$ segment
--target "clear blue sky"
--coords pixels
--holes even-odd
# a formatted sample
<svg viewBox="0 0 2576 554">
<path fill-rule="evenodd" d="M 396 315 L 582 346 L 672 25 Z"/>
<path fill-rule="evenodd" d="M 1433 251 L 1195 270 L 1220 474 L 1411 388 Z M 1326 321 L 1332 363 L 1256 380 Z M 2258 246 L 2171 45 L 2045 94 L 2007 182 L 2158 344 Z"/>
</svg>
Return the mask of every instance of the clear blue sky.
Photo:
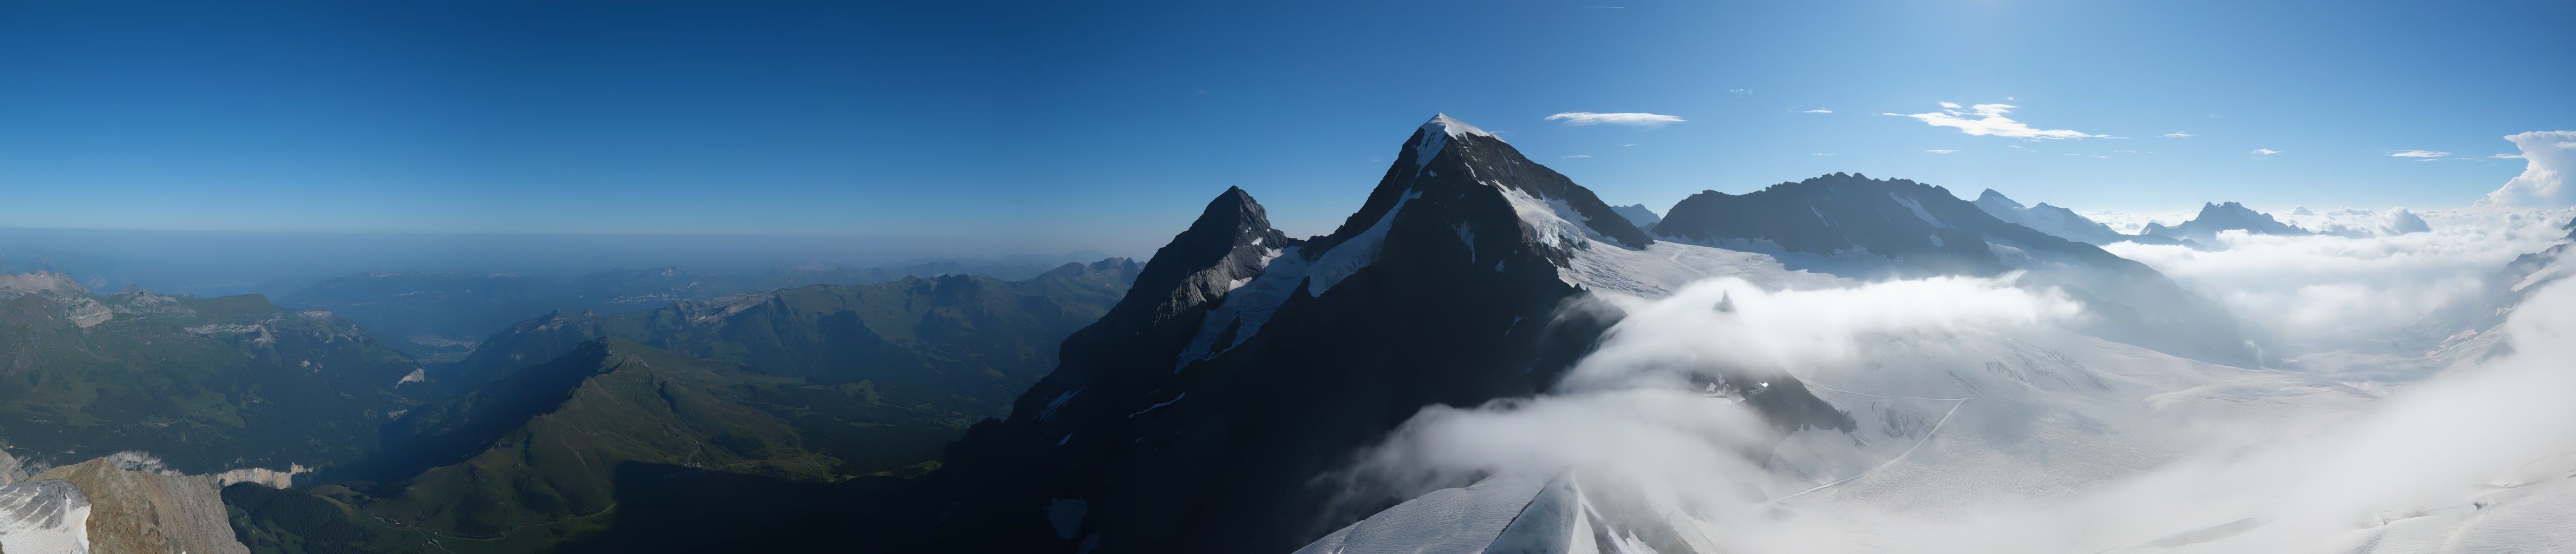
<svg viewBox="0 0 2576 554">
<path fill-rule="evenodd" d="M 1357 206 L 1414 125 L 1439 111 L 1491 130 L 1615 202 L 1664 207 L 1696 190 L 1741 191 L 1836 170 L 1911 178 L 1970 194 L 1984 187 L 2080 209 L 2173 211 L 2223 199 L 2265 206 L 2461 207 L 2522 170 L 2504 134 L 2576 128 L 2576 63 L 2567 38 L 2576 3 L 2416 4 L 2047 1 L 1706 3 L 1581 0 L 1453 4 L 1212 2 L 1217 6 L 1031 2 L 980 5 L 728 2 L 319 2 L 269 6 L 13 1 L 0 18 L 0 227 L 290 231 L 797 234 L 940 237 L 1011 251 L 1100 250 L 1147 255 L 1227 185 L 1251 190 L 1291 234 L 1322 234 Z M 2029 140 L 1928 124 L 1926 120 L 1977 119 L 1975 104 L 2012 104 L 2006 117 L 2036 130 L 2116 137 Z M 1649 112 L 1683 119 L 1654 128 L 1545 119 L 1560 112 Z M 2390 156 L 2408 149 L 2451 153 L 2440 162 Z"/>
</svg>

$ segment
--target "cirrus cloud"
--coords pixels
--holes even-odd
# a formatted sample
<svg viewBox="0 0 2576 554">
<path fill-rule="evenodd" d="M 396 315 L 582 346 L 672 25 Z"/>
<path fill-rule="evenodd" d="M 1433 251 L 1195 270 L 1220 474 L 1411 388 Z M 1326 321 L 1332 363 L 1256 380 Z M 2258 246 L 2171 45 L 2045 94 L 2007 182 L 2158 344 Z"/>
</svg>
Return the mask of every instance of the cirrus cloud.
<svg viewBox="0 0 2576 554">
<path fill-rule="evenodd" d="M 1627 112 L 1623 113 L 1566 112 L 1547 116 L 1546 120 L 1564 120 L 1568 125 L 1583 126 L 1603 124 L 1623 125 L 1641 127 L 1655 127 L 1687 121 L 1679 116 L 1648 113 Z"/>
<path fill-rule="evenodd" d="M 2036 140 L 2055 139 L 2106 138 L 2110 135 L 2087 133 L 2069 129 L 2038 129 L 2005 116 L 2018 106 L 2006 104 L 1981 104 L 1963 107 L 1957 103 L 1941 102 L 1942 111 L 1917 114 L 1886 114 L 1913 118 L 1934 126 L 1957 128 L 1969 135 L 1998 136 Z"/>
</svg>

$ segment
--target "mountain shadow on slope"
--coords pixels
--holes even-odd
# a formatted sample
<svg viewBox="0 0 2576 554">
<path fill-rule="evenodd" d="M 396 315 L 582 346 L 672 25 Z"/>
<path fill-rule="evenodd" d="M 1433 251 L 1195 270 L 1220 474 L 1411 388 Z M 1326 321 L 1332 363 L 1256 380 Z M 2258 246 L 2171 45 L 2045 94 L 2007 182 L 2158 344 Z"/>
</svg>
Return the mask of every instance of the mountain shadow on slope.
<svg viewBox="0 0 2576 554">
<path fill-rule="evenodd" d="M 704 358 L 739 363 L 760 372 L 840 382 L 871 380 L 887 386 L 923 377 L 971 378 L 986 372 L 1027 374 L 1031 380 L 1049 361 L 1045 346 L 1096 318 L 1123 294 L 1137 269 L 1133 261 L 1118 258 L 1087 264 L 1069 264 L 1023 282 L 972 276 L 914 277 L 874 285 L 805 287 L 670 304 L 654 310 L 621 314 L 558 312 L 521 322 L 490 338 L 471 357 L 429 378 L 436 387 L 458 389 L 475 386 L 529 364 L 561 356 L 591 338 L 614 335 Z M 947 382 L 930 387 L 945 395 Z M 1004 387 L 1016 393 L 1017 382 Z"/>
<path fill-rule="evenodd" d="M 346 481 L 288 493 L 318 496 L 328 505 L 245 492 L 232 495 L 281 510 L 264 516 L 245 505 L 240 533 L 257 547 L 327 536 L 362 543 L 402 543 L 401 532 L 481 543 L 480 549 L 499 552 L 543 551 L 561 542 L 599 534 L 619 518 L 620 468 L 632 464 L 661 464 L 821 486 L 886 464 L 859 466 L 830 452 L 881 447 L 877 444 L 824 444 L 838 437 L 808 430 L 850 426 L 857 422 L 834 419 L 832 407 L 776 404 L 809 396 L 783 393 L 808 386 L 801 379 L 758 374 L 609 337 L 582 346 L 574 353 L 408 416 L 389 434 L 418 441 L 421 448 L 389 451 L 389 455 L 417 455 L 441 464 L 394 483 Z"/>
</svg>

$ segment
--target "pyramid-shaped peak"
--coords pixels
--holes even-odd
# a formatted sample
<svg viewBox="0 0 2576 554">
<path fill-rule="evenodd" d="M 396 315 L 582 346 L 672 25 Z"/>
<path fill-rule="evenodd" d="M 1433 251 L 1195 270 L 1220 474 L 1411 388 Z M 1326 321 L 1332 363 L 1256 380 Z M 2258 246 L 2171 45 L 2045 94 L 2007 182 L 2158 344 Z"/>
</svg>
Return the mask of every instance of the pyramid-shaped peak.
<svg viewBox="0 0 2576 554">
<path fill-rule="evenodd" d="M 1493 134 L 1472 125 L 1448 116 L 1444 113 L 1439 113 L 1421 126 L 1421 130 L 1428 132 L 1440 132 L 1452 137 L 1460 137 L 1471 135 L 1490 137 L 1494 137 Z"/>
<path fill-rule="evenodd" d="M 1984 190 L 1973 203 L 1990 211 L 1999 210 L 2016 210 L 2025 209 L 2024 205 L 2007 197 L 1994 189 L 1989 188 Z"/>
</svg>

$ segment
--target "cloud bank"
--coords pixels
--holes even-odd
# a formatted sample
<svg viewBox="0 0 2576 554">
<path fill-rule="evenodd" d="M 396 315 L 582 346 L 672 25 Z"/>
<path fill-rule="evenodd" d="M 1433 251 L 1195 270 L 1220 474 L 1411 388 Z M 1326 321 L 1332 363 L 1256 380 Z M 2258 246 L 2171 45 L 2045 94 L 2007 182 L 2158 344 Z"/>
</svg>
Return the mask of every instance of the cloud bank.
<svg viewBox="0 0 2576 554">
<path fill-rule="evenodd" d="M 1669 297 L 1652 300 L 1616 295 L 1598 299 L 1627 314 L 1594 351 L 1566 374 L 1547 396 L 1499 401 L 1472 408 L 1437 406 L 1424 409 L 1366 455 L 1357 470 L 1358 480 L 1402 498 L 1496 473 L 1548 476 L 1571 471 L 1621 482 L 1655 484 L 1643 492 L 1659 509 L 1697 511 L 1713 506 L 1761 500 L 1742 484 L 1762 470 L 1739 455 L 1744 447 L 1778 439 L 1757 412 L 1705 392 L 1706 382 L 1750 390 L 1798 368 L 1822 364 L 1851 364 L 1864 357 L 1864 342 L 1879 337 L 1924 334 L 1965 327 L 2017 327 L 2076 316 L 2080 306 L 2058 292 L 2013 289 L 2010 276 L 1994 279 L 1946 277 L 1878 283 L 1843 289 L 1770 291 L 1736 277 L 1695 282 Z"/>
<path fill-rule="evenodd" d="M 2576 187 L 2570 187 L 2569 173 L 2576 170 L 2576 131 L 2532 131 L 2504 137 L 2518 146 L 2526 163 L 2525 171 L 2479 201 L 2476 205 L 2495 207 L 2558 208 L 2576 205 Z"/>
<path fill-rule="evenodd" d="M 2541 286 L 2493 332 L 2511 347 L 2382 396 L 2295 373 L 2224 368 L 2157 357 L 2062 333 L 2073 305 L 2055 292 L 2013 289 L 2000 280 L 1942 278 L 1812 291 L 1766 291 L 1733 278 L 1705 281 L 1664 299 L 1605 298 L 1629 315 L 1548 394 L 1473 407 L 1426 408 L 1362 459 L 1362 474 L 1425 487 L 1499 473 L 1577 478 L 1594 531 L 1626 544 L 1666 536 L 1690 550 L 1706 552 L 1816 552 L 2045 553 L 2126 551 L 2261 552 L 2534 551 L 2559 541 L 2576 480 L 2576 404 L 2563 401 L 2576 379 L 2564 366 L 2576 350 L 2576 279 Z M 2349 260 L 2338 268 L 2301 268 L 2281 281 L 2331 281 L 2333 272 L 2414 273 L 2430 262 L 2387 260 L 2419 248 L 2385 241 L 2426 241 L 2435 250 L 2518 229 L 2519 223 L 2489 212 L 2504 229 L 2444 232 L 2467 215 L 2431 214 L 2435 230 L 2374 237 L 2304 237 L 2295 245 L 2230 244 L 2243 250 Z M 1749 391 L 1786 370 L 1860 421 L 1855 431 L 1769 429 L 1745 396 L 1709 390 L 1712 379 Z M 2226 259 L 2245 273 L 2260 260 Z"/>
<path fill-rule="evenodd" d="M 1547 116 L 1546 120 L 1562 120 L 1569 125 L 1580 126 L 1607 124 L 1643 127 L 1656 127 L 1686 121 L 1682 118 L 1677 116 L 1648 113 L 1604 113 L 1582 112 L 1566 112 Z"/>
<path fill-rule="evenodd" d="M 2445 310 L 2474 303 L 2490 293 L 2488 278 L 2518 256 L 2543 250 L 2564 237 L 2568 211 L 2472 210 L 2413 212 L 2397 208 L 2383 212 L 2345 208 L 2319 213 L 2282 215 L 2283 221 L 2329 234 L 2310 236 L 2249 235 L 2235 230 L 2218 235 L 2221 249 L 2205 251 L 2183 247 L 2117 243 L 2103 247 L 2114 254 L 2143 262 L 2186 286 L 2227 305 L 2231 311 L 2273 335 L 2279 355 L 2313 370 L 2337 370 L 2354 361 L 2340 356 L 2356 353 L 2393 354 L 2422 349 L 2427 338 L 2408 329 Z"/>
</svg>

